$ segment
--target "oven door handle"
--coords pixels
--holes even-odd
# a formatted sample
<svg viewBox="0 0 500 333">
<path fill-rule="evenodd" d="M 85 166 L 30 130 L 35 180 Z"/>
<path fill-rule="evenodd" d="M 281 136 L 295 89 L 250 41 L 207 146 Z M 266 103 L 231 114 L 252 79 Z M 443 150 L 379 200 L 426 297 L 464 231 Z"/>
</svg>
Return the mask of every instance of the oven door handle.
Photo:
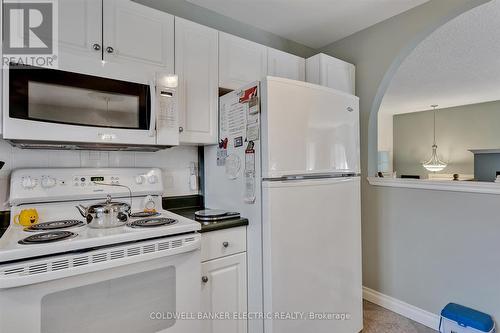
<svg viewBox="0 0 500 333">
<path fill-rule="evenodd" d="M 154 81 L 151 81 L 149 85 L 150 89 L 150 104 L 151 102 L 150 109 L 150 113 L 149 132 L 149 136 L 152 137 L 156 136 L 156 86 Z"/>
</svg>

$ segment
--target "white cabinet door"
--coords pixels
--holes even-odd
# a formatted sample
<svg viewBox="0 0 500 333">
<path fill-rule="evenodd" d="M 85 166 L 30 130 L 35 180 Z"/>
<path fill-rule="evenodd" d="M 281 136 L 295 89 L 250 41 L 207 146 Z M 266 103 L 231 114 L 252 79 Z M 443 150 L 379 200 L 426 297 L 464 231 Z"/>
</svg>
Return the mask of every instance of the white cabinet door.
<svg viewBox="0 0 500 333">
<path fill-rule="evenodd" d="M 276 49 L 268 48 L 268 75 L 296 80 L 305 81 L 305 59 Z"/>
<path fill-rule="evenodd" d="M 58 10 L 59 25 L 58 38 L 59 57 L 58 61 L 59 69 L 69 71 L 79 72 L 89 74 L 98 74 L 102 69 L 101 61 L 102 53 L 102 9 L 100 0 L 66 0 L 59 1 Z"/>
<path fill-rule="evenodd" d="M 218 32 L 213 29 L 176 17 L 175 22 L 175 72 L 179 77 L 178 100 L 180 139 L 181 143 L 202 144 L 217 144 L 218 115 Z"/>
<path fill-rule="evenodd" d="M 202 313 L 244 313 L 247 309 L 246 257 L 246 253 L 237 254 L 209 261 L 202 264 Z M 247 320 L 225 320 L 204 320 L 202 333 L 247 333 Z"/>
<path fill-rule="evenodd" d="M 174 69 L 174 16 L 152 8 L 144 6 L 129 0 L 104 0 L 103 13 L 104 17 L 103 38 L 104 58 L 107 62 L 135 66 L 127 69 L 161 71 L 173 73 Z"/>
<path fill-rule="evenodd" d="M 233 89 L 237 89 L 246 84 L 260 80 L 267 75 L 267 47 L 229 34 L 220 32 L 219 35 L 219 86 L 223 88 Z"/>
<path fill-rule="evenodd" d="M 58 8 L 59 42 L 59 52 L 68 52 L 89 57 L 95 58 L 99 60 L 101 57 L 101 49 L 102 45 L 101 40 L 102 18 L 101 1 L 97 0 L 65 0 L 59 2 Z"/>
<path fill-rule="evenodd" d="M 354 95 L 355 93 L 355 66 L 339 59 L 320 53 L 306 60 L 306 80 L 309 82 L 325 86 L 345 92 Z"/>
</svg>

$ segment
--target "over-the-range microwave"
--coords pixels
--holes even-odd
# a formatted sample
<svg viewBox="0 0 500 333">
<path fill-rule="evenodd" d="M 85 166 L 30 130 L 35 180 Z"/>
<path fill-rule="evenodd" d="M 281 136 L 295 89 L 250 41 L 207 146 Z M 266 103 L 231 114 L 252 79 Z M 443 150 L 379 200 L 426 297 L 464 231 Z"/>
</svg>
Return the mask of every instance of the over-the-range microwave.
<svg viewBox="0 0 500 333">
<path fill-rule="evenodd" d="M 88 149 L 121 150 L 156 150 L 177 145 L 179 140 L 178 120 L 176 104 L 176 81 L 173 75 L 158 73 L 147 82 L 131 82 L 54 69 L 15 65 L 11 64 L 3 73 L 3 137 L 14 145 L 25 148 Z"/>
</svg>

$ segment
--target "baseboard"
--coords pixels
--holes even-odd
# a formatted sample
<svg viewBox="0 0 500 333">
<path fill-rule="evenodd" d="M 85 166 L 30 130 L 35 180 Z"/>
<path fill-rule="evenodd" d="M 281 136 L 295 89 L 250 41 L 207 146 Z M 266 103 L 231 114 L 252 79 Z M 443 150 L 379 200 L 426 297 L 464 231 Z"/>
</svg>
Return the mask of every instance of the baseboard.
<svg viewBox="0 0 500 333">
<path fill-rule="evenodd" d="M 440 316 L 409 304 L 366 287 L 363 287 L 363 298 L 368 301 L 394 312 L 412 320 L 435 330 L 439 330 L 439 324 Z"/>
</svg>

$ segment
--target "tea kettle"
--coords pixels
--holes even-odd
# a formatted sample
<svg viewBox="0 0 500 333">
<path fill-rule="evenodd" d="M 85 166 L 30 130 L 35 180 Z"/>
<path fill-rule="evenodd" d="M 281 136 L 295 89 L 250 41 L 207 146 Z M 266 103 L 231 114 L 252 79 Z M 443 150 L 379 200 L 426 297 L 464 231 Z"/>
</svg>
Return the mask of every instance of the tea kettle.
<svg viewBox="0 0 500 333">
<path fill-rule="evenodd" d="M 111 196 L 108 194 L 106 201 L 102 203 L 99 203 L 86 207 L 82 205 L 75 206 L 80 213 L 86 220 L 90 228 L 110 228 L 122 226 L 128 221 L 131 209 L 131 207 L 128 203 L 118 202 L 113 202 Z"/>
</svg>

